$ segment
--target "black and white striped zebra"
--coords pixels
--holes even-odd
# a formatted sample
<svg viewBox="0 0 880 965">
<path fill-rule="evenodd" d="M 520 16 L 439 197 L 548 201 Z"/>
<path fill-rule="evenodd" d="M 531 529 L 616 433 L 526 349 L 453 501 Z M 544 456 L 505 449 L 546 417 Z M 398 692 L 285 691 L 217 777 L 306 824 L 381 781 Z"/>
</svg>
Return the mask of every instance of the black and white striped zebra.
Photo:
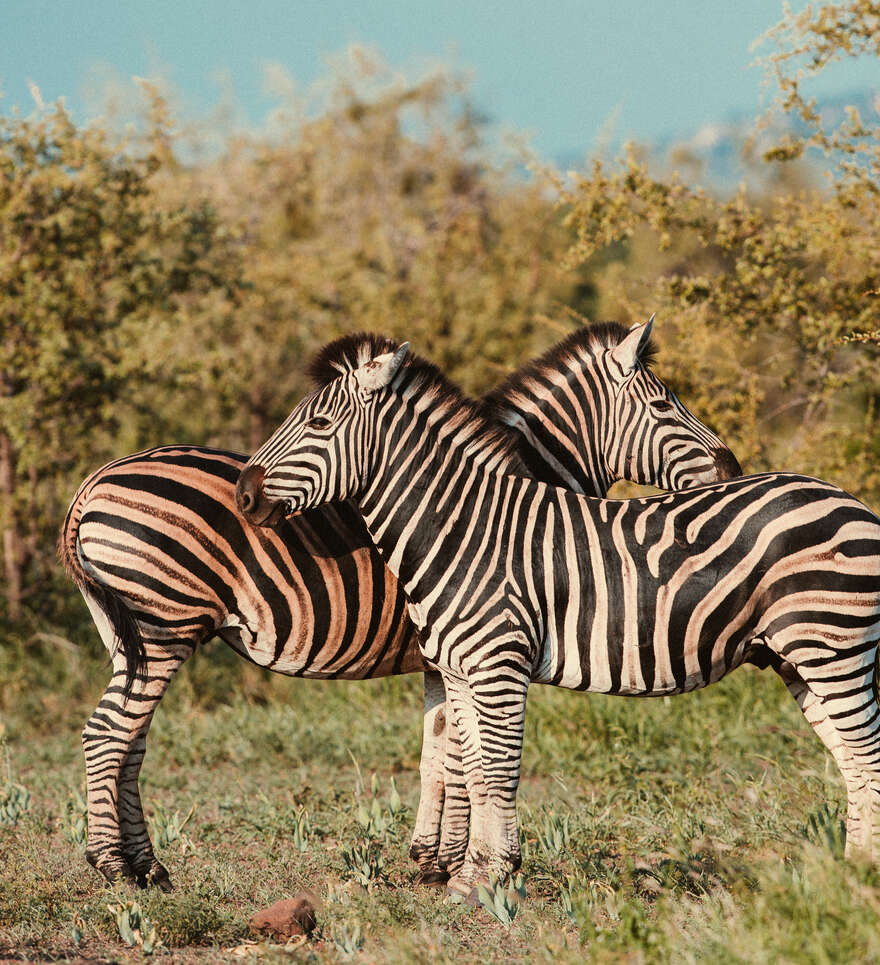
<svg viewBox="0 0 880 965">
<path fill-rule="evenodd" d="M 181 446 L 154 449 L 115 461 L 87 478 L 72 502 L 60 541 L 61 557 L 83 593 L 113 660 L 113 678 L 83 732 L 89 805 L 89 860 L 109 878 L 121 876 L 170 888 L 166 870 L 157 862 L 143 817 L 137 782 L 151 717 L 176 670 L 200 643 L 216 635 L 253 662 L 281 673 L 312 678 L 364 679 L 425 669 L 401 592 L 373 547 L 360 516 L 352 506 L 329 507 L 266 531 L 244 525 L 234 506 L 234 485 L 247 458 L 232 452 Z M 740 472 L 735 460 L 714 434 L 694 418 L 646 365 L 651 360 L 650 325 L 631 331 L 606 323 L 576 332 L 549 353 L 509 378 L 485 403 L 495 418 L 514 426 L 533 472 L 589 493 L 603 494 L 616 478 L 682 487 Z M 443 865 L 454 864 L 467 842 L 467 800 L 456 763 L 455 734 L 446 739 L 445 693 L 440 675 L 428 671 L 425 682 L 425 730 L 421 794 L 412 849 L 425 880 L 440 879 L 440 814 L 446 808 Z M 342 341 L 330 372 L 353 370 L 391 345 L 380 339 L 354 336 Z M 445 792 L 443 757 L 448 744 L 453 785 Z"/>
<path fill-rule="evenodd" d="M 675 694 L 711 684 L 745 661 L 779 671 L 840 767 L 848 793 L 847 850 L 877 855 L 880 782 L 880 722 L 875 675 L 880 622 L 880 520 L 864 505 L 832 484 L 788 473 L 756 475 L 675 493 L 628 501 L 592 499 L 524 477 L 511 439 L 428 363 L 409 356 L 405 344 L 306 397 L 249 462 L 236 489 L 241 509 L 258 521 L 276 506 L 295 513 L 341 498 L 356 503 L 378 548 L 408 597 L 411 616 L 423 632 L 420 643 L 427 662 L 441 670 L 461 738 L 471 812 L 468 854 L 449 887 L 465 894 L 490 872 L 505 874 L 518 866 L 520 857 L 515 808 L 527 690 L 532 680 L 573 689 L 642 696 Z"/>
</svg>

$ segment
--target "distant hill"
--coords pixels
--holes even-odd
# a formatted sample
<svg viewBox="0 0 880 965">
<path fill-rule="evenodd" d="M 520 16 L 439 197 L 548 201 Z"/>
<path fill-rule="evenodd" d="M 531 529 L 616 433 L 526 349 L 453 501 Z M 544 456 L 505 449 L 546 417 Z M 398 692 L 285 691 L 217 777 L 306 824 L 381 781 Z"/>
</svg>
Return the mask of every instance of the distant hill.
<svg viewBox="0 0 880 965">
<path fill-rule="evenodd" d="M 743 112 L 730 115 L 724 120 L 705 124 L 692 132 L 672 134 L 644 145 L 656 161 L 664 167 L 681 169 L 685 166 L 694 172 L 694 180 L 723 192 L 731 190 L 751 175 L 742 157 L 744 144 L 755 129 L 755 117 Z M 836 127 L 844 120 L 846 107 L 855 106 L 866 120 L 875 119 L 880 111 L 880 105 L 874 104 L 880 95 L 867 89 L 827 98 L 818 103 L 823 123 L 828 128 Z M 561 170 L 578 169 L 584 164 L 584 155 L 572 151 L 560 156 L 556 162 Z M 761 143 L 769 145 L 776 135 L 784 133 L 785 129 L 781 123 L 774 129 L 761 134 Z M 787 129 L 797 132 L 806 132 L 806 126 L 799 122 L 790 122 Z M 618 154 L 623 146 L 623 142 L 616 142 L 606 154 Z M 816 154 L 812 160 L 821 166 L 821 158 Z"/>
</svg>

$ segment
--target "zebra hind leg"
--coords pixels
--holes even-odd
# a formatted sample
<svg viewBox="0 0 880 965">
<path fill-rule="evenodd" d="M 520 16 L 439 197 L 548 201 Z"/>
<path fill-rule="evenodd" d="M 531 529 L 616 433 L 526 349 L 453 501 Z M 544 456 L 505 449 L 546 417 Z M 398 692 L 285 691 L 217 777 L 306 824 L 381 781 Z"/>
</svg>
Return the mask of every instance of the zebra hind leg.
<svg viewBox="0 0 880 965">
<path fill-rule="evenodd" d="M 194 647 L 187 642 L 172 646 L 147 645 L 149 675 L 144 687 L 135 689 L 125 708 L 127 713 L 138 713 L 138 732 L 121 768 L 119 786 L 119 815 L 124 854 L 135 874 L 139 887 L 155 886 L 164 891 L 174 890 L 170 877 L 164 866 L 156 859 L 144 817 L 139 788 L 139 775 L 145 752 L 147 734 L 154 712 L 178 668 L 192 654 Z"/>
<path fill-rule="evenodd" d="M 847 794 L 846 849 L 847 858 L 859 849 L 864 849 L 863 829 L 870 825 L 864 821 L 864 811 L 869 802 L 869 789 L 867 780 L 824 709 L 822 701 L 808 686 L 796 671 L 789 665 L 781 668 L 780 673 L 789 691 L 813 729 L 834 759 L 844 780 Z"/>
<path fill-rule="evenodd" d="M 798 679 L 791 681 L 783 674 L 786 684 L 814 729 L 834 758 L 842 774 L 847 789 L 846 858 L 862 857 L 880 860 L 880 707 L 878 703 L 874 668 L 876 647 L 855 657 L 843 657 L 832 662 L 797 668 Z"/>
<path fill-rule="evenodd" d="M 425 702 L 423 742 L 420 766 L 420 792 L 419 805 L 409 854 L 419 867 L 416 883 L 431 886 L 444 885 L 449 875 L 439 867 L 438 855 L 445 795 L 444 776 L 444 760 L 449 723 L 446 704 L 446 694 L 442 677 L 437 671 L 427 670 L 424 676 L 424 698 Z"/>
<path fill-rule="evenodd" d="M 96 709 L 83 729 L 83 746 L 86 764 L 88 827 L 87 859 L 108 881 L 127 880 L 141 887 L 153 884 L 167 891 L 173 889 L 168 872 L 155 857 L 143 813 L 138 786 L 138 777 L 145 750 L 146 737 L 154 711 L 178 667 L 192 651 L 191 645 L 181 644 L 171 647 L 146 642 L 147 666 L 145 676 L 135 680 L 128 701 L 123 696 L 126 674 L 123 654 L 114 656 L 112 678 Z"/>
</svg>

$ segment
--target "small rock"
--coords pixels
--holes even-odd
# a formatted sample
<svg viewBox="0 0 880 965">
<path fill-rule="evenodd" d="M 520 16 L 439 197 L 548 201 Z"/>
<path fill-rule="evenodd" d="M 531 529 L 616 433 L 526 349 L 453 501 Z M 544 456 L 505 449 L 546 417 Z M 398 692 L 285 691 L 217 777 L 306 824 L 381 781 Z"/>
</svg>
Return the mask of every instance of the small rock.
<svg viewBox="0 0 880 965">
<path fill-rule="evenodd" d="M 283 899 L 266 908 L 254 913 L 249 923 L 253 931 L 283 940 L 302 935 L 309 935 L 315 927 L 316 923 L 315 907 L 311 899 L 303 893 L 292 899 Z"/>
</svg>

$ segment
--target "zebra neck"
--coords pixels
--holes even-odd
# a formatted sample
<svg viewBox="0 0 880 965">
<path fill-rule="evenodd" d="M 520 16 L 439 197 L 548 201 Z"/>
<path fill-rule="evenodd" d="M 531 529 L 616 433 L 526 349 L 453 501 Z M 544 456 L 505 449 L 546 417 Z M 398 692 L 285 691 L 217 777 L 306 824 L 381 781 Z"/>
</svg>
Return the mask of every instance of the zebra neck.
<svg viewBox="0 0 880 965">
<path fill-rule="evenodd" d="M 604 457 L 602 434 L 605 425 L 609 420 L 604 414 L 605 407 L 599 393 L 594 389 L 588 399 L 582 385 L 576 393 L 567 384 L 564 393 L 559 385 L 531 382 L 528 391 L 517 392 L 497 405 L 496 416 L 500 422 L 510 428 L 518 439 L 517 452 L 530 473 L 537 480 L 590 496 L 604 497 L 614 480 Z"/>
<path fill-rule="evenodd" d="M 405 587 L 425 565 L 425 561 L 445 554 L 444 546 L 461 540 L 461 530 L 472 524 L 472 509 L 483 492 L 520 468 L 518 462 L 512 462 L 504 447 L 473 434 L 466 425 L 451 434 L 406 432 L 406 437 L 389 443 L 379 456 L 370 484 L 357 503 L 372 539 L 389 569 Z"/>
</svg>

